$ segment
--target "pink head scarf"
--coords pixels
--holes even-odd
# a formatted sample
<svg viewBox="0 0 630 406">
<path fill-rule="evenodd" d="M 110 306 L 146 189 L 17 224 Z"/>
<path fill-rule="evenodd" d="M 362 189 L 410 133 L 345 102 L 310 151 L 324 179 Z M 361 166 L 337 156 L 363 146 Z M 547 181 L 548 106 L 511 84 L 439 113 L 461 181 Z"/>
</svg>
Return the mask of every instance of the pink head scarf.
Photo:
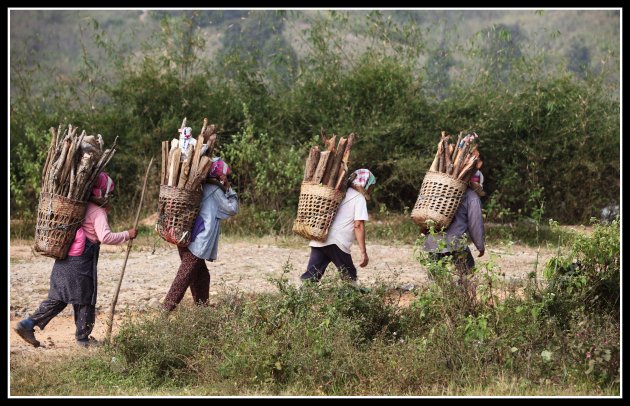
<svg viewBox="0 0 630 406">
<path fill-rule="evenodd" d="M 92 196 L 99 198 L 108 198 L 109 194 L 114 190 L 114 183 L 112 179 L 111 179 L 106 172 L 100 172 L 92 189 Z"/>
<path fill-rule="evenodd" d="M 213 178 L 217 178 L 223 175 L 229 175 L 231 172 L 231 170 L 227 163 L 219 158 L 214 158 L 210 170 L 207 177 Z"/>
</svg>

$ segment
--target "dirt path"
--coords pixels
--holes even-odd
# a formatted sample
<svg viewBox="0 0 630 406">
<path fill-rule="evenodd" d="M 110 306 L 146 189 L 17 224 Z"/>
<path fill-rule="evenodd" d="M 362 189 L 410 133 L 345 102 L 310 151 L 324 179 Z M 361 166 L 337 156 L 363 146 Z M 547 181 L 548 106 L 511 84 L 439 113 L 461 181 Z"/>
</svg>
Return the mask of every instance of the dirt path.
<svg viewBox="0 0 630 406">
<path fill-rule="evenodd" d="M 294 267 L 289 276 L 291 282 L 296 284 L 308 261 L 309 251 L 306 243 L 277 243 L 271 237 L 258 240 L 239 241 L 225 240 L 220 242 L 219 259 L 213 263 L 207 262 L 211 275 L 210 299 L 223 289 L 257 292 L 273 291 L 274 287 L 268 279 L 280 277 L 284 265 L 288 262 Z M 174 247 L 162 248 L 141 247 L 130 254 L 116 308 L 117 319 L 113 328 L 115 334 L 124 310 L 135 312 L 158 307 L 169 288 L 179 264 L 178 252 Z M 12 328 L 16 321 L 32 312 L 47 295 L 50 273 L 54 260 L 34 253 L 29 245 L 17 242 L 10 245 L 10 322 Z M 397 286 L 421 285 L 427 281 L 426 272 L 414 258 L 414 247 L 410 245 L 392 245 L 372 244 L 368 242 L 367 246 L 370 262 L 366 268 L 359 268 L 359 284 L 368 286 L 378 279 L 396 280 Z M 126 250 L 125 246 L 102 246 L 99 262 L 97 320 L 93 335 L 98 339 L 104 339 L 110 304 L 118 282 Z M 12 353 L 23 351 L 50 351 L 74 348 L 74 325 L 71 306 L 69 306 L 42 331 L 36 328 L 36 335 L 45 347 L 36 349 L 26 343 L 10 328 L 10 349 Z M 488 247 L 484 257 L 474 259 L 481 265 L 489 263 L 495 264 L 507 278 L 521 279 L 534 269 L 538 250 L 527 247 L 514 245 L 510 247 Z M 554 253 L 546 249 L 540 249 L 538 269 L 540 274 L 543 263 Z M 359 257 L 358 247 L 354 246 L 352 254 L 355 259 Z M 192 300 L 188 291 L 184 300 Z"/>
</svg>

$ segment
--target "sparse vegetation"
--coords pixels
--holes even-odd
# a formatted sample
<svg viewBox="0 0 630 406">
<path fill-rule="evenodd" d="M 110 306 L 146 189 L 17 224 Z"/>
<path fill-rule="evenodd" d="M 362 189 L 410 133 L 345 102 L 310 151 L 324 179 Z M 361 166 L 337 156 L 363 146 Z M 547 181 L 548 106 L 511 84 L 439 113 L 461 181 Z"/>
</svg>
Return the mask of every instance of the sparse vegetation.
<svg viewBox="0 0 630 406">
<path fill-rule="evenodd" d="M 432 283 L 409 292 L 395 289 L 395 280 L 382 280 L 367 288 L 358 289 L 336 278 L 325 278 L 320 284 L 292 285 L 285 276 L 297 272 L 287 264 L 283 276 L 274 280 L 277 292 L 264 294 L 223 291 L 211 307 L 184 306 L 168 318 L 149 312 L 125 323 L 111 346 L 90 357 L 50 361 L 43 373 L 33 373 L 40 367 L 30 363 L 13 363 L 10 373 L 13 395 L 122 394 L 238 395 L 590 395 L 619 396 L 620 335 L 618 302 L 600 301 L 602 306 L 565 306 L 566 311 L 558 311 L 558 306 L 594 298 L 592 289 L 570 289 L 575 284 L 552 282 L 548 285 L 534 276 L 520 284 L 506 282 L 491 262 L 476 270 L 477 294 L 473 300 L 454 283 L 451 263 L 434 264 Z M 608 269 L 619 277 L 619 254 L 618 225 L 598 226 L 592 237 L 583 237 L 574 244 L 585 269 Z M 596 246 L 611 254 L 604 257 L 587 248 Z"/>
</svg>

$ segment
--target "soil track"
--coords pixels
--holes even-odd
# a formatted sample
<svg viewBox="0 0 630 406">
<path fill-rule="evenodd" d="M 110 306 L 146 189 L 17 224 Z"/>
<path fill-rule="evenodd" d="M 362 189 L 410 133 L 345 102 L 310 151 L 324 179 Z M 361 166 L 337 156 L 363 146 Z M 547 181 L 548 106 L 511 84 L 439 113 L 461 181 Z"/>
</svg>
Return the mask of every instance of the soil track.
<svg viewBox="0 0 630 406">
<path fill-rule="evenodd" d="M 308 261 L 309 249 L 306 244 L 277 242 L 272 237 L 258 240 L 221 240 L 218 261 L 207 263 L 211 276 L 211 300 L 223 289 L 256 293 L 275 290 L 269 279 L 281 276 L 283 266 L 288 262 L 294 268 L 289 277 L 291 282 L 296 284 Z M 116 307 L 116 321 L 113 328 L 115 334 L 125 311 L 137 312 L 159 307 L 176 273 L 180 258 L 175 247 L 135 247 L 129 256 L 123 282 Z M 54 260 L 34 253 L 30 246 L 22 242 L 13 242 L 10 248 L 10 278 L 9 283 L 10 327 L 14 326 L 17 320 L 33 311 L 47 295 L 50 273 Z M 358 268 L 359 284 L 368 286 L 378 280 L 386 280 L 406 289 L 426 283 L 427 279 L 426 271 L 414 258 L 414 247 L 410 245 L 386 245 L 368 242 L 367 246 L 370 262 L 366 268 Z M 117 285 L 126 251 L 126 244 L 121 246 L 102 246 L 99 261 L 97 320 L 93 335 L 97 339 L 104 339 L 110 304 Z M 539 274 L 545 261 L 555 253 L 550 250 L 514 245 L 488 248 L 484 257 L 475 259 L 480 265 L 492 261 L 508 279 L 523 279 L 533 270 L 538 256 L 538 269 Z M 24 351 L 53 352 L 74 348 L 74 325 L 71 306 L 69 306 L 42 331 L 36 328 L 36 335 L 44 346 L 36 349 L 26 343 L 10 328 L 10 349 L 12 354 Z M 352 254 L 355 259 L 360 257 L 355 243 Z M 184 300 L 192 300 L 188 291 Z"/>
</svg>

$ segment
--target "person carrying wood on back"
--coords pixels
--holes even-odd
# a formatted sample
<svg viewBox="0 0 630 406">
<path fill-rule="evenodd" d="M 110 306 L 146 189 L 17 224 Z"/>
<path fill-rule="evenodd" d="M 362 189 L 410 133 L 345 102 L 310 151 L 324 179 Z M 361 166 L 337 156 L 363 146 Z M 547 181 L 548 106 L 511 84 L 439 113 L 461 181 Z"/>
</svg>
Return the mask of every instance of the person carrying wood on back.
<svg viewBox="0 0 630 406">
<path fill-rule="evenodd" d="M 138 231 L 134 228 L 116 233 L 111 232 L 107 217 L 114 188 L 114 182 L 106 172 L 100 172 L 93 187 L 84 220 L 77 232 L 66 258 L 62 260 L 55 260 L 50 279 L 48 299 L 44 300 L 33 314 L 17 323 L 15 330 L 21 338 L 35 347 L 40 347 L 40 342 L 35 338 L 34 325 L 42 329 L 69 304 L 73 305 L 76 328 L 75 336 L 77 345 L 85 347 L 98 343 L 89 337 L 94 327 L 96 315 L 97 285 L 97 266 L 100 244 L 117 245 L 135 238 Z"/>
<path fill-rule="evenodd" d="M 374 175 L 367 169 L 359 169 L 353 173 L 354 179 L 338 209 L 329 231 L 327 239 L 324 243 L 313 240 L 309 243 L 311 252 L 306 272 L 301 275 L 301 280 L 317 282 L 322 278 L 327 267 L 332 261 L 341 273 L 343 278 L 348 280 L 355 284 L 357 279 L 357 271 L 351 256 L 351 246 L 356 237 L 360 249 L 361 257 L 360 267 L 366 267 L 369 261 L 365 243 L 365 221 L 368 221 L 367 201 L 372 192 L 376 182 Z"/>
<path fill-rule="evenodd" d="M 451 259 L 458 273 L 458 284 L 463 287 L 472 299 L 475 295 L 475 287 L 471 279 L 471 275 L 475 266 L 475 262 L 468 244 L 469 236 L 478 251 L 478 257 L 482 257 L 485 252 L 485 231 L 482 213 L 482 207 L 479 195 L 474 186 L 480 184 L 469 182 L 460 204 L 450 225 L 443 232 L 429 233 L 424 244 L 424 250 L 429 253 L 429 260 L 438 261 L 447 257 Z"/>
<path fill-rule="evenodd" d="M 237 214 L 239 205 L 237 194 L 231 189 L 227 176 L 232 172 L 227 163 L 215 156 L 203 186 L 203 194 L 200 211 L 192 230 L 191 241 L 187 247 L 178 246 L 181 262 L 178 271 L 164 300 L 163 311 L 167 314 L 174 310 L 184 297 L 186 290 L 190 287 L 194 303 L 200 305 L 206 305 L 209 297 L 210 275 L 205 260 L 214 261 L 217 257 L 221 220 Z"/>
</svg>

